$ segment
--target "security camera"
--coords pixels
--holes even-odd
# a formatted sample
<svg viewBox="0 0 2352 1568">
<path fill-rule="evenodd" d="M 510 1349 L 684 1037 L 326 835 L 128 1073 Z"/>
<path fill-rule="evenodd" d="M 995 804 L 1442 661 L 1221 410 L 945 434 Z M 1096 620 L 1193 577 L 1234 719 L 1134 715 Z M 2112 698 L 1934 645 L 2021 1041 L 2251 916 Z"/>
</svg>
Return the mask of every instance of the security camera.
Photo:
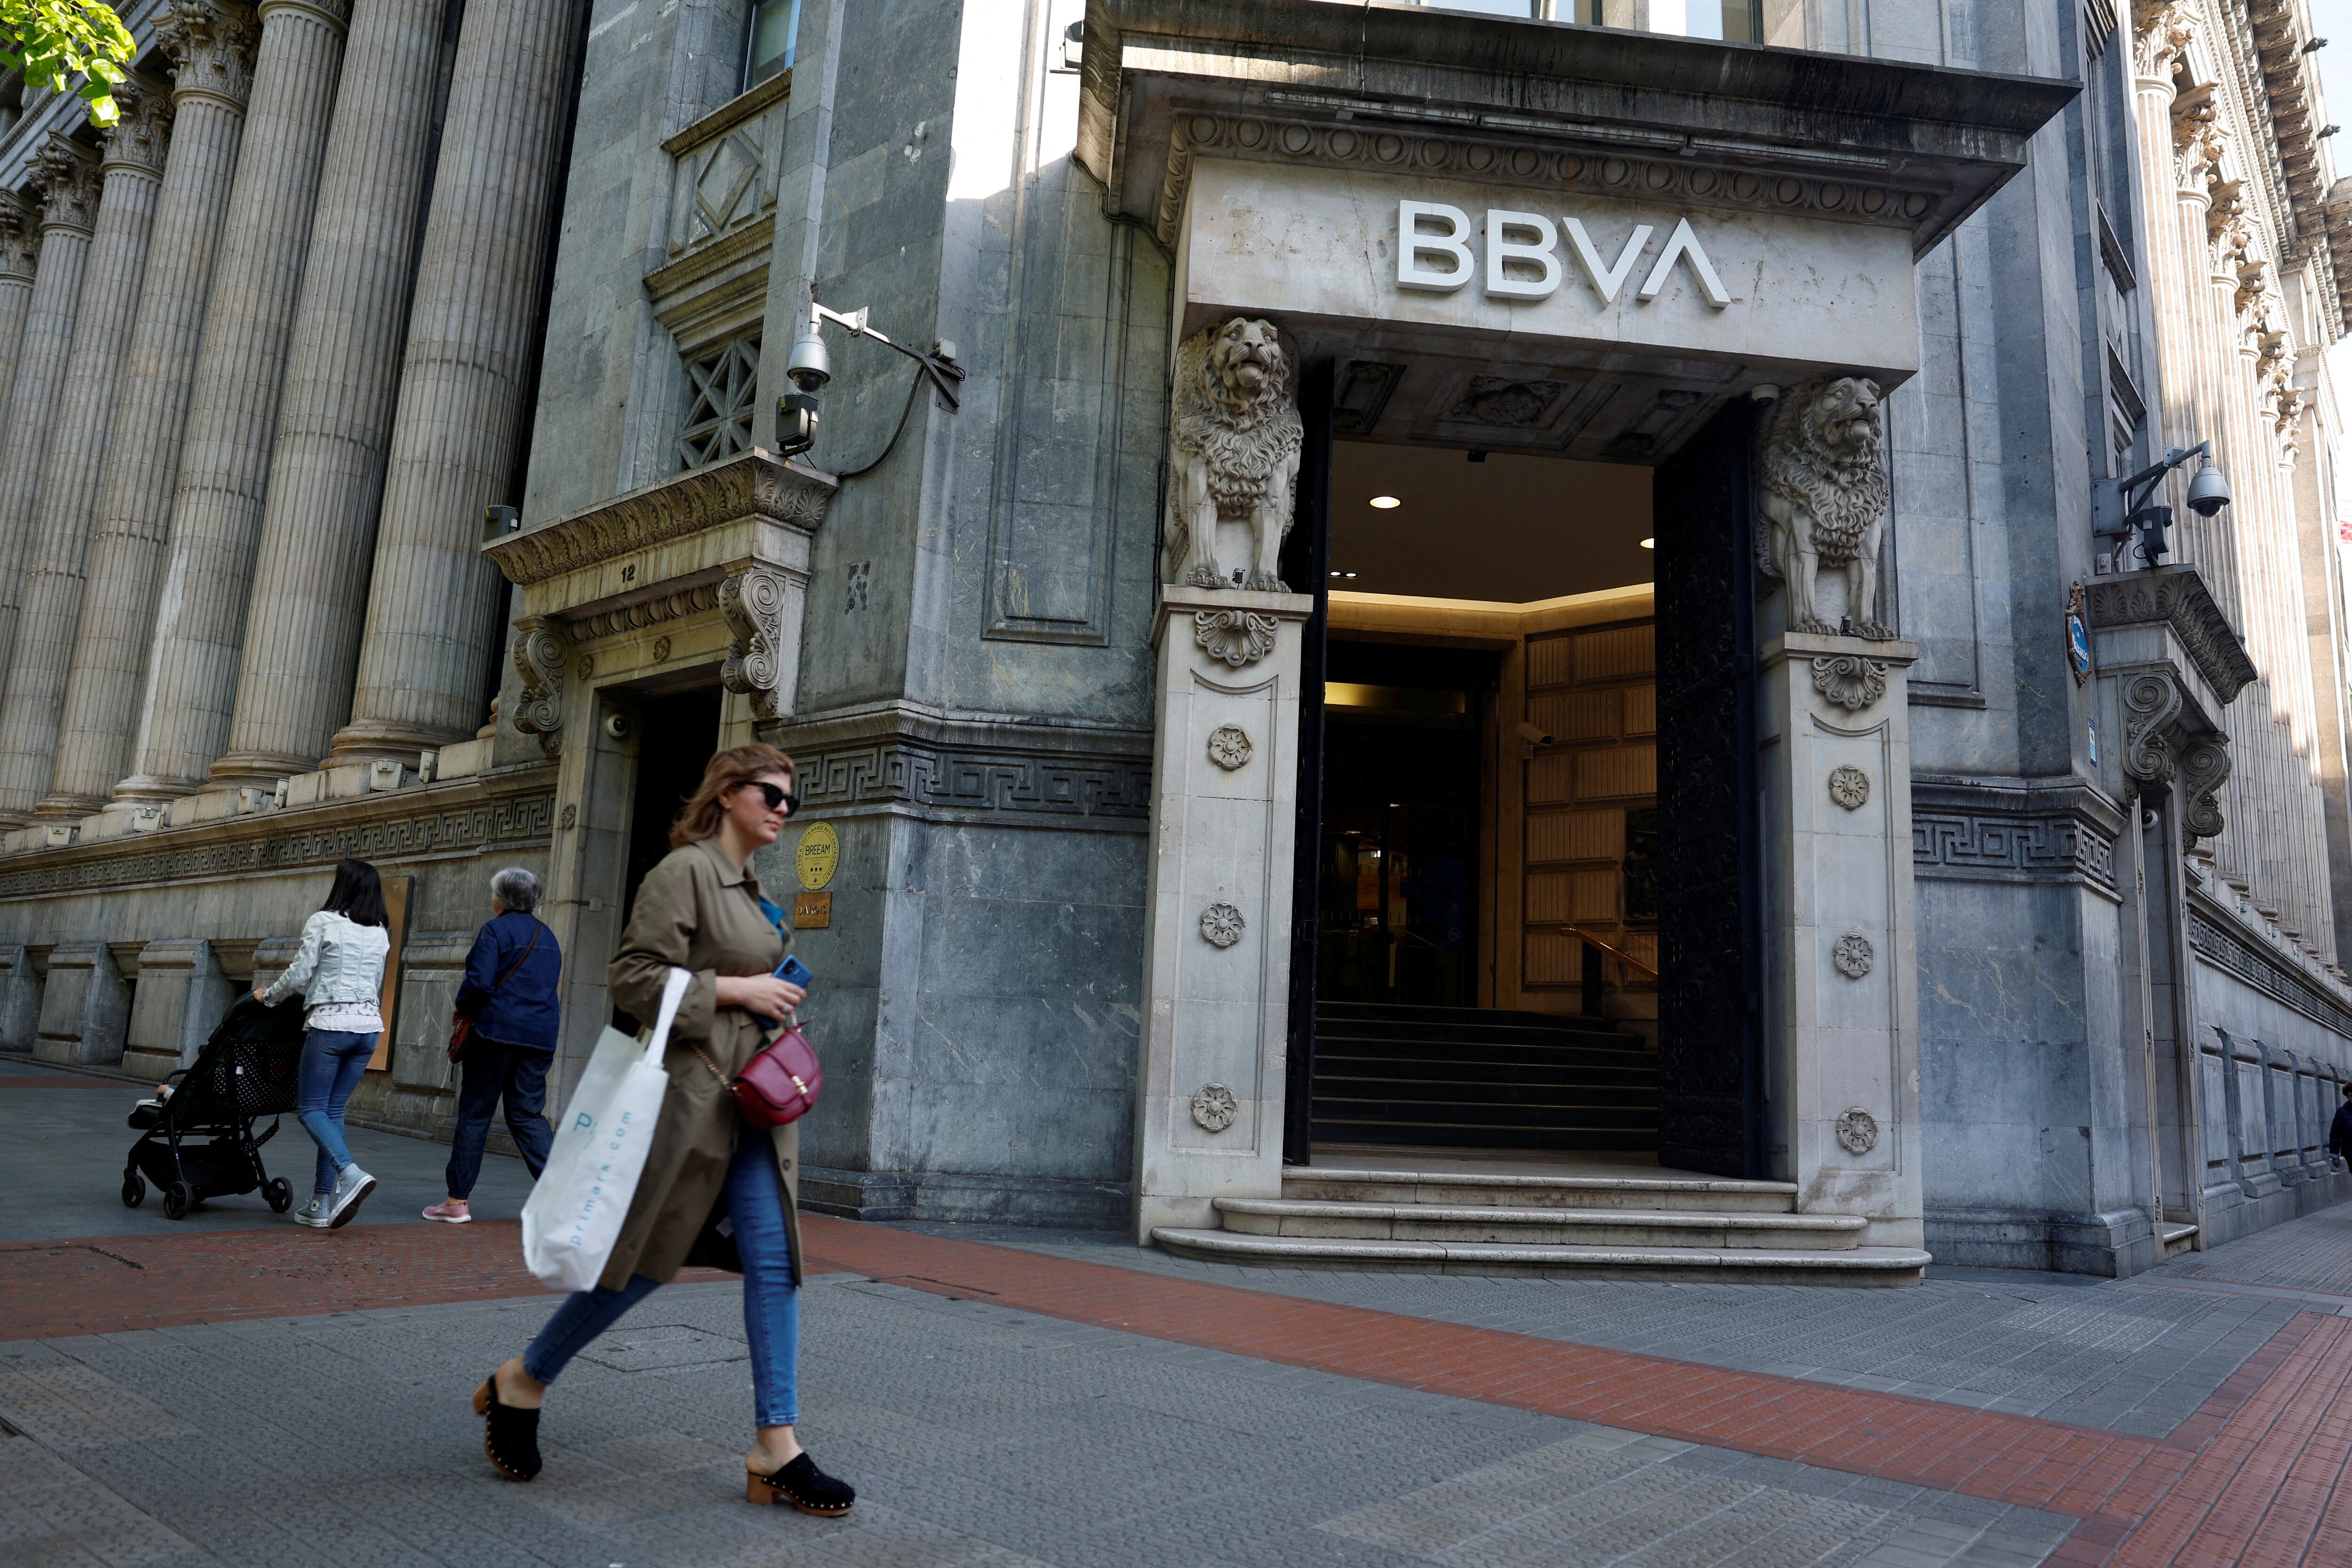
<svg viewBox="0 0 2352 1568">
<path fill-rule="evenodd" d="M 2210 518 L 2232 500 L 2225 479 L 2208 456 L 2191 480 L 2188 489 L 2187 505 L 2200 517 Z"/>
<path fill-rule="evenodd" d="M 614 711 L 604 720 L 604 728 L 607 735 L 614 741 L 625 741 L 633 732 L 633 725 L 628 714 Z"/>
<path fill-rule="evenodd" d="M 803 393 L 813 394 L 822 389 L 832 378 L 829 354 L 816 323 L 813 321 L 802 331 L 793 342 L 785 370 L 786 376 Z"/>
<path fill-rule="evenodd" d="M 1521 721 L 1514 726 L 1517 735 L 1530 746 L 1537 747 L 1549 746 L 1554 743 L 1554 738 L 1532 723 Z"/>
</svg>

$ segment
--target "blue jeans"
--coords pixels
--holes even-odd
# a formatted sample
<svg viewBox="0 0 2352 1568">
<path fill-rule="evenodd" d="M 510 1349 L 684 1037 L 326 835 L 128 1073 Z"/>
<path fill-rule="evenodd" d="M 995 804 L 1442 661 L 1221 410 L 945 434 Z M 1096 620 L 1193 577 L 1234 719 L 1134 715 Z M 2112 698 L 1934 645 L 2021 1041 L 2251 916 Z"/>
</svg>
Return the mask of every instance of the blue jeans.
<svg viewBox="0 0 2352 1568">
<path fill-rule="evenodd" d="M 313 1191 L 322 1194 L 333 1192 L 340 1172 L 353 1163 L 343 1137 L 345 1104 L 360 1082 L 376 1046 L 377 1034 L 312 1030 L 307 1033 L 298 1071 L 298 1119 L 319 1148 Z"/>
<path fill-rule="evenodd" d="M 761 1427 L 796 1425 L 797 1301 L 779 1176 L 771 1139 L 763 1132 L 742 1129 L 730 1164 L 722 1194 L 743 1267 L 745 1320 L 755 1393 L 755 1424 Z M 656 1288 L 659 1282 L 634 1274 L 620 1291 L 598 1288 L 569 1295 L 525 1352 L 522 1363 L 530 1377 L 551 1384 L 571 1359 Z"/>
<path fill-rule="evenodd" d="M 516 1046 L 474 1035 L 469 1038 L 460 1062 L 461 1078 L 451 1153 L 446 1172 L 448 1197 L 467 1199 L 478 1180 L 491 1118 L 501 1098 L 504 1101 L 506 1123 L 530 1175 L 536 1179 L 542 1171 L 551 1142 L 551 1130 L 543 1113 L 547 1076 L 553 1058 L 553 1051 Z"/>
</svg>

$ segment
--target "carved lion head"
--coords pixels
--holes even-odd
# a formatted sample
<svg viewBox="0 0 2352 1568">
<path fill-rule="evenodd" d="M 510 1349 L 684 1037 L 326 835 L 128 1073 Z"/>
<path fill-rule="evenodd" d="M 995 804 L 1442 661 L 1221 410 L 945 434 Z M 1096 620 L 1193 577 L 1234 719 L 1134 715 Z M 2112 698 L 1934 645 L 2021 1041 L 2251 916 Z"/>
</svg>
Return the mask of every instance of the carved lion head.
<svg viewBox="0 0 2352 1568">
<path fill-rule="evenodd" d="M 1202 390 L 1209 401 L 1223 407 L 1235 423 L 1246 423 L 1267 405 L 1280 402 L 1288 394 L 1289 357 L 1274 325 L 1268 321 L 1236 316 L 1210 333 L 1202 368 Z"/>
<path fill-rule="evenodd" d="M 1803 412 L 1804 426 L 1812 443 L 1843 467 L 1874 460 L 1883 441 L 1882 393 L 1875 382 L 1859 377 L 1843 377 L 1823 382 L 1812 392 Z"/>
</svg>

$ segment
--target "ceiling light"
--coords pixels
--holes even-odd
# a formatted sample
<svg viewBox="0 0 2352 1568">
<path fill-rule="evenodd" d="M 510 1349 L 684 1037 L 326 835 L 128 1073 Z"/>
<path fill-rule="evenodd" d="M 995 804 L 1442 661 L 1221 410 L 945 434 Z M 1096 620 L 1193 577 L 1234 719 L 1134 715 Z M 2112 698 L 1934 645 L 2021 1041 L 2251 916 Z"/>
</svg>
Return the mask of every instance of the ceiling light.
<svg viewBox="0 0 2352 1568">
<path fill-rule="evenodd" d="M 1401 506 L 1400 499 L 1390 495 L 1381 495 L 1371 498 L 1369 504 L 1375 509 L 1383 510 L 1391 510 Z"/>
<path fill-rule="evenodd" d="M 1654 538 L 1643 538 L 1640 542 L 1640 547 L 1648 550 L 1654 550 Z"/>
<path fill-rule="evenodd" d="M 1355 579 L 1359 574 L 1353 571 L 1349 571 L 1341 574 L 1348 579 Z"/>
</svg>

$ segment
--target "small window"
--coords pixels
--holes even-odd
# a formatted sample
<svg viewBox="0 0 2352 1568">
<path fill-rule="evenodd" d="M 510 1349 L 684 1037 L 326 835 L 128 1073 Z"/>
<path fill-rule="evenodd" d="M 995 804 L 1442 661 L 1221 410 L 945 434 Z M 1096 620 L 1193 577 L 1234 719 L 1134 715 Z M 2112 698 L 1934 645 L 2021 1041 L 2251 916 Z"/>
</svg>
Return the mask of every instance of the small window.
<svg viewBox="0 0 2352 1568">
<path fill-rule="evenodd" d="M 792 68 L 802 0 L 755 0 L 750 15 L 743 86 L 746 89 Z"/>
<path fill-rule="evenodd" d="M 757 378 L 761 340 L 754 336 L 730 342 L 706 356 L 686 363 L 691 400 L 677 445 L 681 467 L 693 468 L 748 450 L 751 445 L 751 426 L 757 401 Z"/>
</svg>

